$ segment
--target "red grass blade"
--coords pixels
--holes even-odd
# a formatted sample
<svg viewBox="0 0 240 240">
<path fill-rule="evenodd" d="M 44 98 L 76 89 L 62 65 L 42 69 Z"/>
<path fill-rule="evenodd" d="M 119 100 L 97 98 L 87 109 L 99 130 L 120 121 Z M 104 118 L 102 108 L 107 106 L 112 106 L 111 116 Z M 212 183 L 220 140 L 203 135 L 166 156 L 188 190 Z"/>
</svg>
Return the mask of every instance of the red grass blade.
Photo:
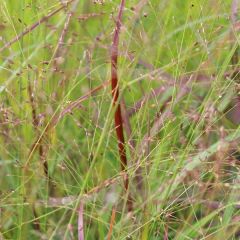
<svg viewBox="0 0 240 240">
<path fill-rule="evenodd" d="M 124 172 L 125 171 L 127 167 L 127 159 L 126 155 L 125 142 L 123 130 L 123 122 L 121 110 L 121 106 L 119 100 L 119 85 L 117 71 L 118 53 L 119 37 L 120 33 L 122 16 L 125 3 L 125 0 L 122 0 L 121 2 L 119 11 L 116 22 L 116 27 L 114 32 L 113 41 L 111 49 L 111 77 L 112 91 L 113 103 L 115 107 L 116 105 L 115 118 L 114 116 L 115 122 L 116 132 L 118 141 L 118 145 L 119 153 L 121 164 L 121 168 Z M 128 190 L 129 184 L 128 176 L 127 174 L 124 180 L 124 186 L 126 191 Z M 132 205 L 131 200 L 129 195 L 128 198 L 127 202 L 128 206 L 128 210 L 131 211 L 132 209 Z"/>
</svg>

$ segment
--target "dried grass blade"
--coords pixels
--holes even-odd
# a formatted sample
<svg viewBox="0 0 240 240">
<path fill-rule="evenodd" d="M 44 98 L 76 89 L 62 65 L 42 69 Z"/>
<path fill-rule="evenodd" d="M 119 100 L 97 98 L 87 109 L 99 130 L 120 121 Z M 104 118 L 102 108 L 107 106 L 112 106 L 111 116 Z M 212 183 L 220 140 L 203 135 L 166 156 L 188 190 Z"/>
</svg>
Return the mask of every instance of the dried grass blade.
<svg viewBox="0 0 240 240">
<path fill-rule="evenodd" d="M 112 233 L 113 227 L 115 221 L 116 213 L 116 208 L 117 207 L 113 206 L 112 211 L 110 223 L 110 226 L 109 231 L 107 236 L 107 240 L 111 240 Z"/>
<path fill-rule="evenodd" d="M 83 217 L 84 205 L 82 200 L 80 203 L 80 204 L 78 212 L 78 240 L 84 240 L 84 228 Z"/>
</svg>

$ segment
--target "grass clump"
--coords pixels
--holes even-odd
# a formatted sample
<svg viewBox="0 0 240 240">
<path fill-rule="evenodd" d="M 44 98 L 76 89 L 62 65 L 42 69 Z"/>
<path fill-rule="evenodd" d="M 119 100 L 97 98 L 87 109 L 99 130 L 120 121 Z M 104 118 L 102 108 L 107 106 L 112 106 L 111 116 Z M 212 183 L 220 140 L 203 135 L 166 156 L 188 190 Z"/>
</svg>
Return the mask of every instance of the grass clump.
<svg viewBox="0 0 240 240">
<path fill-rule="evenodd" d="M 185 1 L 148 0 L 132 1 L 81 1 L 77 0 L 61 1 L 11 1 L 1 0 L 0 15 L 1 42 L 0 47 L 1 58 L 0 97 L 0 174 L 1 180 L 0 219 L 0 239 L 143 239 L 204 239 L 208 240 L 239 239 L 240 234 L 239 217 L 239 162 L 240 114 L 239 83 L 239 4 L 237 0 Z"/>
</svg>

